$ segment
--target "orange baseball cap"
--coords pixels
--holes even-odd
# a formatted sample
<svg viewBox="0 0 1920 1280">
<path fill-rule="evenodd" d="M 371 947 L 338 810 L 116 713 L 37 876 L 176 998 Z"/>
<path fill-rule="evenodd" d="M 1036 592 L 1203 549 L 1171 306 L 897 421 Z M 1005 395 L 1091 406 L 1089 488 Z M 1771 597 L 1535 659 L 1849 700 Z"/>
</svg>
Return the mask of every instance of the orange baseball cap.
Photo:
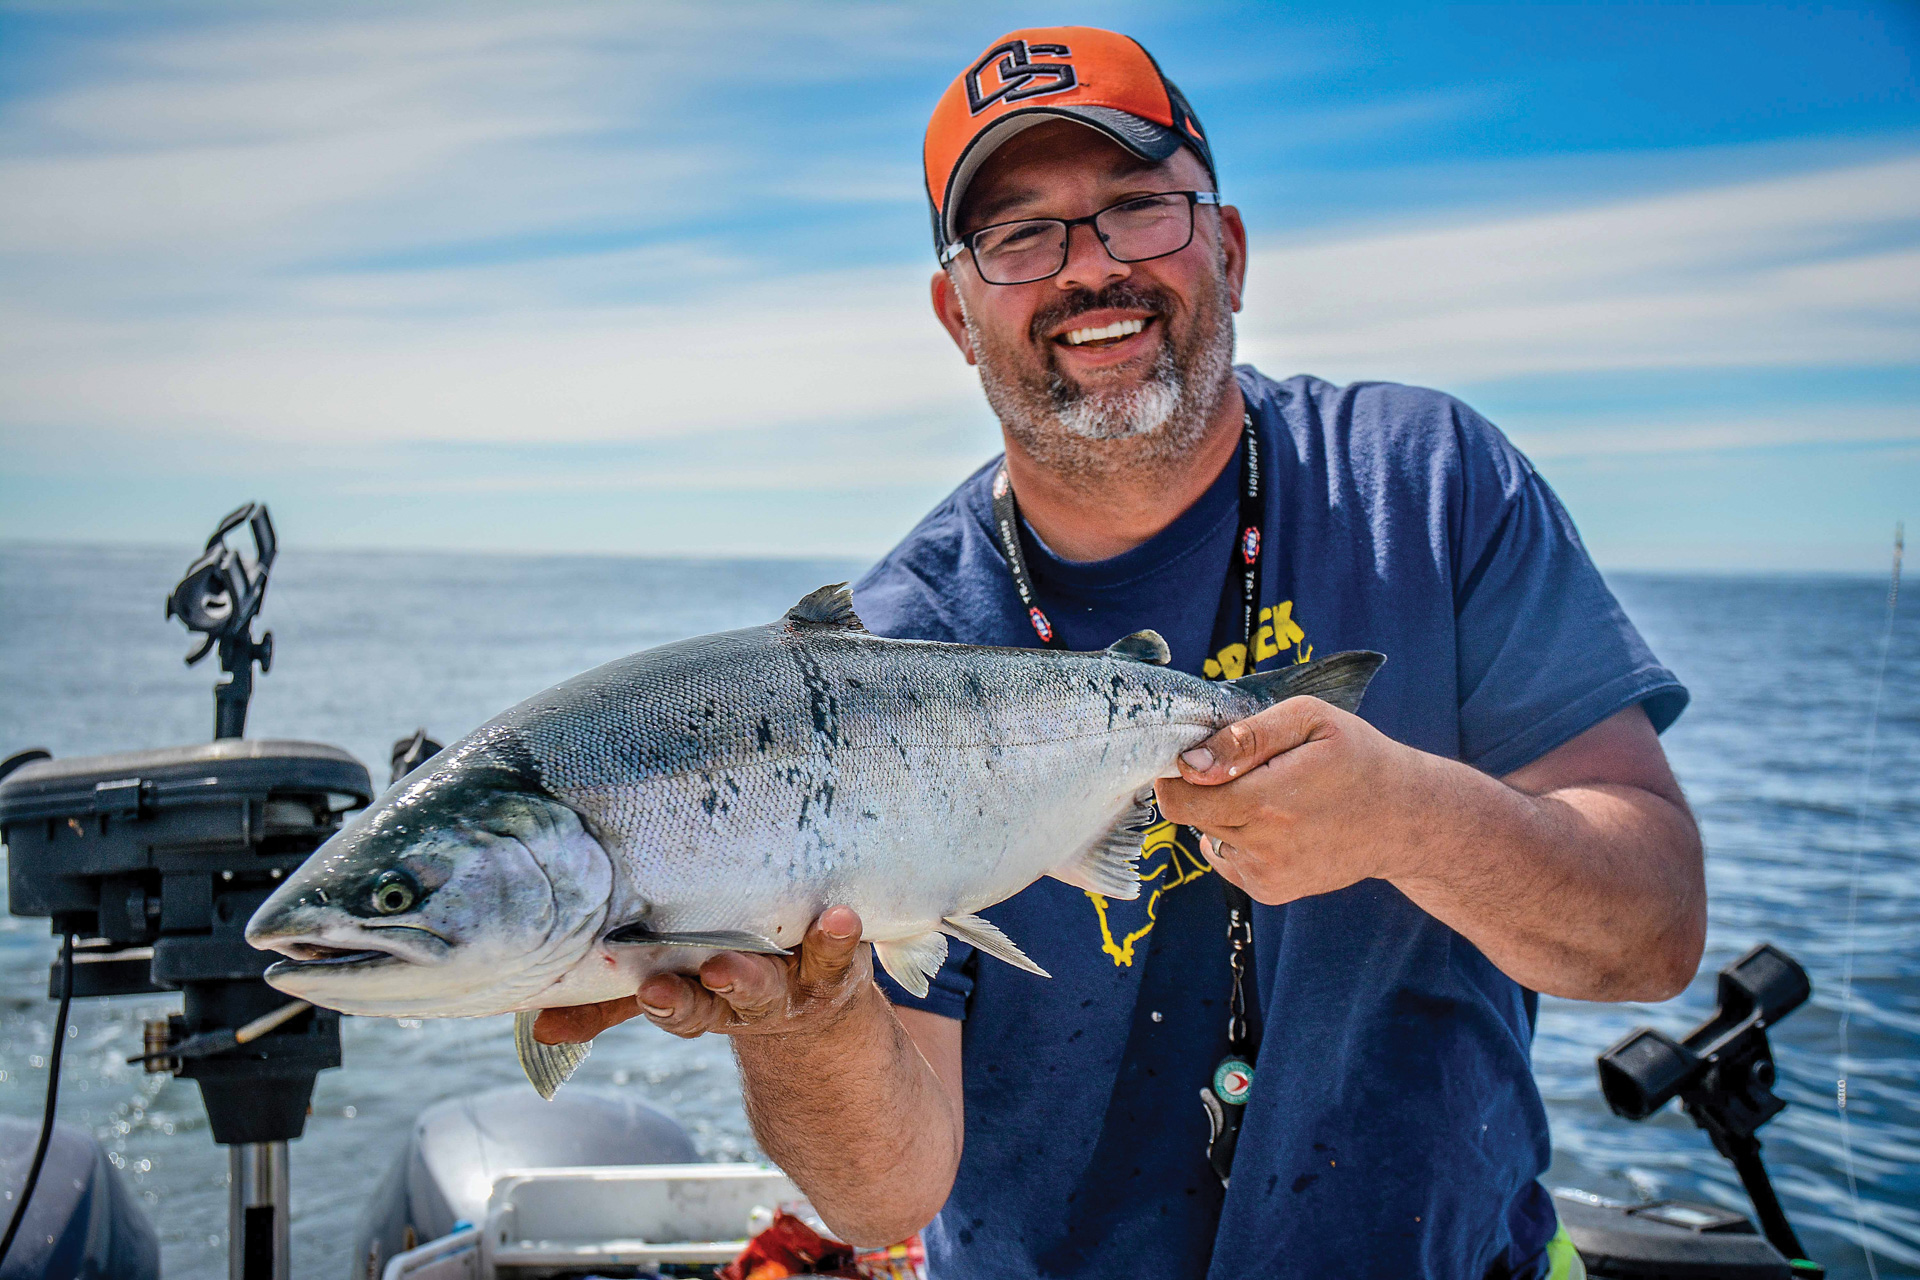
<svg viewBox="0 0 1920 1280">
<path fill-rule="evenodd" d="M 1087 27 L 1052 27 L 1014 31 L 994 42 L 947 88 L 933 111 L 924 144 L 924 170 L 938 253 L 957 238 L 956 217 L 968 183 L 993 151 L 1019 132 L 1050 119 L 1070 119 L 1096 129 L 1143 159 L 1163 161 L 1184 144 L 1198 155 L 1217 187 L 1217 175 L 1208 143 L 1187 101 L 1138 42 L 1118 33 Z"/>
</svg>

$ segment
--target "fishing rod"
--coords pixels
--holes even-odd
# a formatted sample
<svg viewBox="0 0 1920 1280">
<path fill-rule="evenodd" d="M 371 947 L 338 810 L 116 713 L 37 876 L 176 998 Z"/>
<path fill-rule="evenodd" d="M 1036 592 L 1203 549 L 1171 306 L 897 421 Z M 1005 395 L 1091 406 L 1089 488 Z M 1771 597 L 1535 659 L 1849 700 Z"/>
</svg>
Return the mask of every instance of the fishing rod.
<svg viewBox="0 0 1920 1280">
<path fill-rule="evenodd" d="M 1877 1264 L 1867 1240 L 1852 1151 L 1848 1105 L 1849 1038 L 1856 933 L 1865 839 L 1865 826 L 1875 761 L 1882 695 L 1889 662 L 1901 580 L 1904 545 L 1904 522 L 1898 522 L 1895 529 L 1892 563 L 1878 663 L 1870 704 L 1860 787 L 1856 807 L 1837 1036 L 1839 1073 L 1835 1089 L 1836 1110 L 1850 1204 L 1870 1280 L 1878 1280 Z"/>
</svg>

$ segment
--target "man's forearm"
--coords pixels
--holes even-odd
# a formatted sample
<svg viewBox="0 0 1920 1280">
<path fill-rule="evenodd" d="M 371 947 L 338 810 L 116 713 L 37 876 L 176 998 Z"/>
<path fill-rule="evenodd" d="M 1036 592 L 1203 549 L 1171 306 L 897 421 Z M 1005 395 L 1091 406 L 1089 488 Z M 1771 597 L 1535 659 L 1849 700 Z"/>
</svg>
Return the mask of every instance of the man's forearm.
<svg viewBox="0 0 1920 1280">
<path fill-rule="evenodd" d="M 1698 965 L 1705 929 L 1704 878 L 1698 832 L 1645 711 L 1636 704 L 1612 715 L 1503 779 L 1394 741 L 1358 717 L 1306 696 L 1287 700 L 1223 729 L 1179 759 L 1180 776 L 1156 782 L 1163 815 L 1199 827 L 1210 864 L 1260 902 L 1275 904 L 1342 889 L 1365 878 L 1383 879 L 1479 947 L 1504 973 L 1533 989 L 1576 999 L 1663 999 L 1683 989 Z"/>
<path fill-rule="evenodd" d="M 805 1191 L 827 1225 L 848 1242 L 874 1247 L 895 1243 L 926 1225 L 946 1201 L 958 1166 L 962 1133 L 949 1082 L 944 1084 L 910 1037 L 879 989 L 869 983 L 832 1024 L 790 1034 L 734 1038 L 748 1117 L 761 1147 Z"/>
<path fill-rule="evenodd" d="M 1533 794 L 1454 762 L 1435 759 L 1434 818 L 1408 871 L 1389 879 L 1414 902 L 1476 944 L 1499 969 L 1528 987 L 1554 995 L 1587 1000 L 1665 999 L 1685 988 L 1698 963 L 1705 928 L 1705 894 L 1697 830 L 1681 803 L 1637 786 L 1603 783 L 1572 785 Z"/>
</svg>

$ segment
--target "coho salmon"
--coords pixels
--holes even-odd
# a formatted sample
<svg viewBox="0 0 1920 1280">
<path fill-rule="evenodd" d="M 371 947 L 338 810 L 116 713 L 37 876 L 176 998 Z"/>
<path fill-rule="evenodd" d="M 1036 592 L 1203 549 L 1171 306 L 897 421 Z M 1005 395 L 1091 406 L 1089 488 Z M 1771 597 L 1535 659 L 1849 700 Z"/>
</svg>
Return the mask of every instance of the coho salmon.
<svg viewBox="0 0 1920 1280">
<path fill-rule="evenodd" d="M 954 936 L 1005 962 L 1045 974 L 980 912 L 1046 875 L 1114 899 L 1137 897 L 1139 838 L 1152 816 L 1152 780 L 1173 774 L 1177 754 L 1266 705 L 1305 693 L 1353 710 L 1383 657 L 1356 651 L 1217 684 L 1169 668 L 1165 641 L 1148 630 L 1089 654 L 886 639 L 864 630 L 844 584 L 814 591 L 773 624 L 670 643 L 606 664 L 525 701 L 445 749 L 348 822 L 263 904 L 247 926 L 250 943 L 282 954 L 265 979 L 282 992 L 351 1014 L 414 1017 L 520 1013 L 516 1039 L 530 1077 L 549 1097 L 585 1047 L 538 1045 L 529 1033 L 535 1010 L 631 996 L 653 972 L 691 973 L 719 950 L 786 954 L 827 905 L 852 906 L 881 966 L 907 990 L 923 994 Z"/>
</svg>

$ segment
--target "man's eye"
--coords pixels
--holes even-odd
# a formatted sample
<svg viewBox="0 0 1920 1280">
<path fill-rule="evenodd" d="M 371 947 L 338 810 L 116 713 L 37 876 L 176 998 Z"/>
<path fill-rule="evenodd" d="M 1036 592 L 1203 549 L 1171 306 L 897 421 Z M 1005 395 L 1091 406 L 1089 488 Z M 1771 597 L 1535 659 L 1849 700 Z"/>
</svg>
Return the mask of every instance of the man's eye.
<svg viewBox="0 0 1920 1280">
<path fill-rule="evenodd" d="M 998 229 L 982 235 L 978 244 L 979 249 L 992 252 L 1030 248 L 1042 244 L 1051 226 L 1046 223 L 1028 223 Z"/>
</svg>

